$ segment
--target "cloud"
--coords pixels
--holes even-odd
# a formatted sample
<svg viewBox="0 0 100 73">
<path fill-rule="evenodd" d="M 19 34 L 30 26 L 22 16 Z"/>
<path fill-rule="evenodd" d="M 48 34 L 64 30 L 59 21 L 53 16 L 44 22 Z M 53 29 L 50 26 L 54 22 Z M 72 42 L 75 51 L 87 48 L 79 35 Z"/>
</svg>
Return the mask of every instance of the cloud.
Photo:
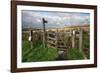
<svg viewBox="0 0 100 73">
<path fill-rule="evenodd" d="M 42 19 L 43 18 L 44 18 L 49 22 L 46 24 L 46 28 L 63 28 L 65 26 L 76 25 L 89 24 L 90 22 L 90 17 L 89 13 L 76 13 L 72 12 L 74 13 L 70 12 L 53 12 L 39 11 L 26 10 L 22 10 L 22 24 L 23 28 L 27 28 L 30 27 L 38 29 L 42 29 L 43 28 Z"/>
</svg>

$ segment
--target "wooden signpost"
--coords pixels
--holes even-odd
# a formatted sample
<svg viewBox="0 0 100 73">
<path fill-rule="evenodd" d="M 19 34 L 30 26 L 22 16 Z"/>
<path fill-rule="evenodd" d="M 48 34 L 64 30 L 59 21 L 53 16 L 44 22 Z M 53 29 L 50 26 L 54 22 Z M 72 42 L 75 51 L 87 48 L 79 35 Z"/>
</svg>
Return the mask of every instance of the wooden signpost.
<svg viewBox="0 0 100 73">
<path fill-rule="evenodd" d="M 45 21 L 45 18 L 42 18 L 43 28 L 43 46 L 45 49 L 46 45 L 46 38 L 45 33 L 46 35 L 45 28 L 45 23 L 48 23 L 46 19 Z"/>
</svg>

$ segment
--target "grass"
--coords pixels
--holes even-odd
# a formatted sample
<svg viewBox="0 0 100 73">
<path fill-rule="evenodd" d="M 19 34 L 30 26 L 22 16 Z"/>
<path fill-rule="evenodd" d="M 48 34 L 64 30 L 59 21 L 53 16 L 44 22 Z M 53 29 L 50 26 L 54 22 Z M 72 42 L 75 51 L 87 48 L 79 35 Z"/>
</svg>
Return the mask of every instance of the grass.
<svg viewBox="0 0 100 73">
<path fill-rule="evenodd" d="M 26 41 L 23 41 L 22 44 L 22 62 L 31 62 L 44 61 L 51 61 L 56 60 L 57 56 L 58 58 L 58 53 L 56 48 L 44 48 L 41 46 L 39 41 L 36 41 L 35 46 L 35 47 L 31 49 L 30 46 L 30 42 Z"/>
<path fill-rule="evenodd" d="M 65 53 L 65 58 L 69 60 L 79 60 L 84 59 L 84 55 L 83 52 L 80 52 L 79 49 L 75 48 L 70 48 L 66 54 Z"/>
<path fill-rule="evenodd" d="M 31 48 L 30 43 L 28 40 L 28 34 L 24 34 L 26 33 L 22 34 L 22 62 L 31 62 L 46 61 L 55 61 L 58 57 L 58 52 L 57 48 L 47 48 L 49 47 L 43 48 L 42 43 L 42 41 L 37 38 L 39 37 L 36 38 L 34 44 L 33 43 L 34 48 Z M 80 52 L 78 48 L 79 46 L 79 41 L 76 37 L 76 47 L 74 48 L 69 48 L 67 53 L 65 53 L 64 57 L 66 58 L 64 59 L 71 60 L 77 60 L 84 59 L 83 54 L 83 52 Z M 89 36 L 86 31 L 85 33 L 84 31 L 83 36 L 83 48 L 87 48 L 88 50 L 89 51 L 90 45 L 89 42 L 90 44 L 89 40 L 90 42 L 89 37 Z M 68 34 L 63 33 L 63 41 L 66 40 L 65 43 L 69 43 L 68 38 L 67 34 L 68 36 Z M 86 55 L 89 60 L 90 55 L 89 54 L 90 54 L 88 51 L 88 54 L 86 54 Z"/>
</svg>

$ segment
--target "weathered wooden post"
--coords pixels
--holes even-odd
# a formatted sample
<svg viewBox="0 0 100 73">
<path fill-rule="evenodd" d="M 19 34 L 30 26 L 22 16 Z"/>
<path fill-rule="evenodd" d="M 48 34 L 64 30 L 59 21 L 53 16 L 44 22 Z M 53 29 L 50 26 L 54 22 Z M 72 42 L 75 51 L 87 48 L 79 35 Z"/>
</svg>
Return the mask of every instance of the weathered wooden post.
<svg viewBox="0 0 100 73">
<path fill-rule="evenodd" d="M 58 29 L 56 29 L 56 48 L 58 48 Z"/>
<path fill-rule="evenodd" d="M 72 48 L 75 48 L 75 30 L 71 31 L 72 35 Z"/>
<path fill-rule="evenodd" d="M 32 50 L 33 46 L 33 31 L 30 27 L 29 32 L 29 39 L 28 39 L 30 42 L 30 46 Z"/>
<path fill-rule="evenodd" d="M 82 43 L 83 45 L 82 41 L 83 43 L 82 37 L 83 39 L 82 35 L 83 37 L 83 32 L 81 26 L 79 29 L 79 49 L 81 52 L 83 48 Z"/>
<path fill-rule="evenodd" d="M 45 33 L 46 35 L 45 28 L 45 23 L 49 23 L 43 18 L 42 17 L 43 29 L 43 46 L 45 49 L 46 45 L 46 38 Z"/>
<path fill-rule="evenodd" d="M 83 51 L 83 31 L 81 27 L 79 29 L 79 48 L 80 52 L 82 52 L 85 60 L 86 58 L 87 60 L 86 56 Z"/>
</svg>

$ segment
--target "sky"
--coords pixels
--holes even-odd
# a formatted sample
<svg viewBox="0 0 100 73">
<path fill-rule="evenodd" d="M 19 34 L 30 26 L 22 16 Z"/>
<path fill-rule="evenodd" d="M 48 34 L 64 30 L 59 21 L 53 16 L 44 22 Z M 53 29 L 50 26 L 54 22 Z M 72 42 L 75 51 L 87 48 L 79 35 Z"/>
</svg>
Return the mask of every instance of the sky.
<svg viewBox="0 0 100 73">
<path fill-rule="evenodd" d="M 90 23 L 90 14 L 89 13 L 85 13 L 73 12 L 60 12 L 46 11 L 41 11 L 27 10 L 22 10 L 22 28 L 30 28 L 30 27 L 34 29 L 42 29 L 43 27 L 42 18 L 46 18 L 44 19 L 48 21 L 49 22 L 45 24 L 46 29 L 55 28 L 63 28 L 67 26 L 71 26 L 82 25 L 89 25 Z"/>
</svg>

